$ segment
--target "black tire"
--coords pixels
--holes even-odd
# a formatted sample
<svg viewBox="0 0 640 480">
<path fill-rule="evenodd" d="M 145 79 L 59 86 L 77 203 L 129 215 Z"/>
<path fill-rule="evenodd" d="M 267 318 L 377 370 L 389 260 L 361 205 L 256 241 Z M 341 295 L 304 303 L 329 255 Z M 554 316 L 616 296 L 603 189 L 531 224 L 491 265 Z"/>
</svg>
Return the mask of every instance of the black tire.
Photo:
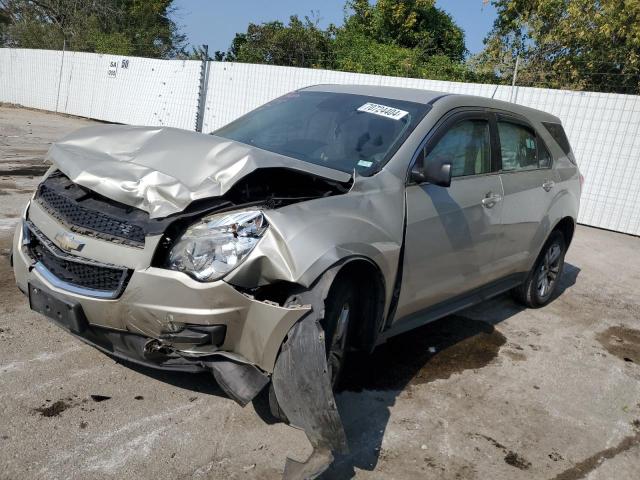
<svg viewBox="0 0 640 480">
<path fill-rule="evenodd" d="M 557 290 L 558 284 L 562 275 L 564 266 L 564 260 L 567 248 L 565 239 L 563 233 L 554 230 L 551 234 L 534 265 L 523 284 L 515 288 L 512 292 L 515 299 L 524 305 L 529 308 L 540 308 L 552 301 Z"/>
<path fill-rule="evenodd" d="M 288 424 L 289 420 L 284 412 L 281 408 L 276 397 L 272 381 L 269 385 L 268 393 L 268 397 L 269 409 L 271 413 L 276 419 Z"/>
<path fill-rule="evenodd" d="M 334 391 L 339 387 L 341 377 L 348 352 L 349 329 L 352 324 L 352 320 L 359 313 L 358 296 L 354 283 L 348 276 L 340 276 L 333 284 L 325 301 L 325 314 L 321 324 L 325 332 L 325 344 L 327 355 L 327 361 L 330 372 L 332 384 Z"/>
<path fill-rule="evenodd" d="M 357 312 L 357 295 L 353 282 L 347 277 L 343 276 L 337 278 L 331 287 L 325 302 L 325 314 L 321 322 L 325 335 L 325 345 L 327 353 L 327 361 L 330 371 L 333 391 L 338 388 L 346 359 L 350 321 Z M 269 407 L 273 416 L 278 420 L 288 423 L 286 415 L 279 405 L 272 382 L 268 393 Z M 336 335 L 341 335 L 342 347 L 341 355 L 334 355 L 339 352 L 331 351 Z M 342 315 L 346 306 L 351 314 L 345 319 Z M 331 354 L 334 361 L 331 363 Z"/>
</svg>

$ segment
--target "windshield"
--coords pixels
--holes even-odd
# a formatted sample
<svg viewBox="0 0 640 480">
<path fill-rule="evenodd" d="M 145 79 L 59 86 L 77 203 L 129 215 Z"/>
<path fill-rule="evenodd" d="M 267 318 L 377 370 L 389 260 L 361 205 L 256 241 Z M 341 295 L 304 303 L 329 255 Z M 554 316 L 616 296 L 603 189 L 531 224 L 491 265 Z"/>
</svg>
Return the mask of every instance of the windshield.
<svg viewBox="0 0 640 480">
<path fill-rule="evenodd" d="M 429 107 L 423 104 L 368 96 L 326 92 L 309 92 L 301 91 L 285 95 L 251 112 L 213 133 L 215 135 L 315 164 L 351 173 L 354 169 L 365 175 L 373 173 L 385 164 L 424 116 Z"/>
</svg>

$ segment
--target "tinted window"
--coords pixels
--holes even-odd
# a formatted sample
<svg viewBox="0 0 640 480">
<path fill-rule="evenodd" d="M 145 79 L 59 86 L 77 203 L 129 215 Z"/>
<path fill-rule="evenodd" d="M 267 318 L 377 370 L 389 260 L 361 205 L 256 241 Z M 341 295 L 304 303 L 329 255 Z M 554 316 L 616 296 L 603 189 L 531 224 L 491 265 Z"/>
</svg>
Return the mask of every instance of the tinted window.
<svg viewBox="0 0 640 480">
<path fill-rule="evenodd" d="M 538 165 L 535 133 L 529 128 L 516 124 L 505 122 L 498 122 L 498 130 L 501 148 L 502 164 L 502 171 L 537 169 Z"/>
<path fill-rule="evenodd" d="M 538 159 L 540 168 L 547 168 L 551 167 L 552 163 L 552 158 L 548 150 L 542 141 L 538 137 Z"/>
<path fill-rule="evenodd" d="M 452 176 L 457 177 L 487 173 L 491 172 L 490 132 L 488 122 L 484 120 L 465 120 L 452 127 L 438 142 L 426 157 L 425 162 L 434 161 L 449 161 L 452 165 Z"/>
<path fill-rule="evenodd" d="M 312 163 L 351 173 L 355 169 L 365 175 L 378 170 L 393 154 L 429 109 L 427 105 L 410 102 L 358 95 L 323 92 L 291 92 L 255 110 L 217 131 L 212 134 L 266 150 Z"/>
<path fill-rule="evenodd" d="M 546 122 L 542 122 L 543 125 L 550 134 L 558 144 L 567 156 L 571 151 L 571 147 L 567 137 L 563 128 L 561 124 Z"/>
</svg>

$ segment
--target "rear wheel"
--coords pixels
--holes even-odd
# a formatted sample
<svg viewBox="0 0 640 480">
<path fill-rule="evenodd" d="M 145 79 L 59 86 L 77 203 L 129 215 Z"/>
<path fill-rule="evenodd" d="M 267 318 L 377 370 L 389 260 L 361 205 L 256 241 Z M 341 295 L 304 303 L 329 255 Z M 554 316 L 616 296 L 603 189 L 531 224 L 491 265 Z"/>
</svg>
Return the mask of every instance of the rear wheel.
<svg viewBox="0 0 640 480">
<path fill-rule="evenodd" d="M 514 297 L 521 303 L 530 308 L 539 308 L 545 306 L 552 300 L 555 293 L 563 271 L 566 251 L 566 244 L 563 233 L 554 230 L 524 283 L 518 287 L 513 291 Z"/>
</svg>

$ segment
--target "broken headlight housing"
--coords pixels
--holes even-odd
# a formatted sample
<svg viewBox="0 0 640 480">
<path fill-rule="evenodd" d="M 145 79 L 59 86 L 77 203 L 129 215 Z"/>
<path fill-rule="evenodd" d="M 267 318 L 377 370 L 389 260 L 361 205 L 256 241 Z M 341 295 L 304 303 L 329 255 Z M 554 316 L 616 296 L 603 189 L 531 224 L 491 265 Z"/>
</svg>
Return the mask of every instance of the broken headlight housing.
<svg viewBox="0 0 640 480">
<path fill-rule="evenodd" d="M 188 274 L 200 281 L 211 281 L 219 279 L 235 268 L 249 255 L 265 232 L 268 226 L 262 212 L 258 210 L 244 210 L 211 215 L 204 218 L 187 229 L 172 248 L 168 260 L 168 267 Z"/>
</svg>

